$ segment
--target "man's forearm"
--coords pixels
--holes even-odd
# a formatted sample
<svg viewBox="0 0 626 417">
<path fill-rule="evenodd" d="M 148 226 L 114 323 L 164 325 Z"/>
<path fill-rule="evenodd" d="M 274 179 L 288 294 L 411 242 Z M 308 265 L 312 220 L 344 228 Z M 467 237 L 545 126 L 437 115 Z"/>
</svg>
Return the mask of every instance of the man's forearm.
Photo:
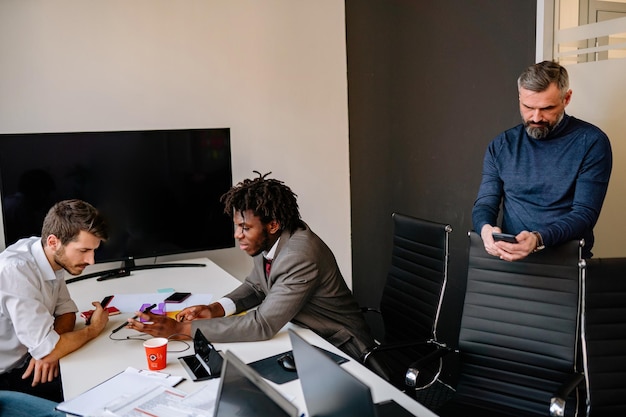
<svg viewBox="0 0 626 417">
<path fill-rule="evenodd" d="M 60 334 L 60 338 L 52 352 L 42 359 L 46 361 L 57 361 L 61 358 L 83 346 L 85 344 L 99 335 L 100 331 L 94 327 L 90 326 L 87 326 L 78 330 Z"/>
<path fill-rule="evenodd" d="M 67 313 L 56 317 L 54 321 L 54 330 L 59 334 L 70 332 L 74 330 L 76 319 L 76 313 Z"/>
</svg>

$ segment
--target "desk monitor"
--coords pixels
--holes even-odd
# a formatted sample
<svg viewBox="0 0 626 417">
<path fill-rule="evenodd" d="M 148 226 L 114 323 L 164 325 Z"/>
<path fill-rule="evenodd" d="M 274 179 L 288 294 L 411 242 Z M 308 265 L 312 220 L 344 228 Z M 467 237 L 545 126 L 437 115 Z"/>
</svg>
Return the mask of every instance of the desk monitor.
<svg viewBox="0 0 626 417">
<path fill-rule="evenodd" d="M 45 214 L 54 203 L 63 199 L 82 198 L 103 212 L 109 226 L 109 238 L 95 253 L 96 263 L 115 262 L 234 247 L 232 218 L 225 215 L 219 199 L 232 185 L 230 128 L 184 128 L 179 129 L 123 131 L 0 133 L 0 200 L 2 208 L 0 227 L 0 250 L 24 237 L 39 236 Z"/>
<path fill-rule="evenodd" d="M 378 403 L 373 403 L 370 387 L 344 369 L 317 348 L 311 345 L 291 329 L 289 334 L 300 381 L 309 417 L 344 417 L 348 416 L 371 417 L 409 417 L 414 415 L 392 400 Z"/>
<path fill-rule="evenodd" d="M 299 416 L 297 407 L 287 400 L 276 390 L 267 383 L 260 375 L 231 352 L 227 350 L 224 355 L 224 362 L 221 372 L 221 379 L 215 406 L 214 417 L 295 417 Z"/>
</svg>

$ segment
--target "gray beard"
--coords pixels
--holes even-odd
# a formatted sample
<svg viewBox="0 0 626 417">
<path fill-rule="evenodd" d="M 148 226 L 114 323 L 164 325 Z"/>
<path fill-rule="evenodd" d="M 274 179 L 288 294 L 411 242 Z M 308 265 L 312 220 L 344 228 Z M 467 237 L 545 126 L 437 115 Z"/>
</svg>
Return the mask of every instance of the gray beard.
<svg viewBox="0 0 626 417">
<path fill-rule="evenodd" d="M 528 135 L 535 139 L 543 139 L 548 136 L 551 131 L 553 131 L 555 127 L 559 125 L 559 123 L 563 120 L 564 114 L 563 112 L 554 125 L 545 126 L 541 127 L 532 127 L 526 124 L 525 125 L 525 129 Z"/>
<path fill-rule="evenodd" d="M 525 128 L 528 135 L 535 139 L 542 139 L 546 137 L 552 130 L 552 127 L 548 126 L 542 127 L 536 127 L 526 126 Z"/>
</svg>

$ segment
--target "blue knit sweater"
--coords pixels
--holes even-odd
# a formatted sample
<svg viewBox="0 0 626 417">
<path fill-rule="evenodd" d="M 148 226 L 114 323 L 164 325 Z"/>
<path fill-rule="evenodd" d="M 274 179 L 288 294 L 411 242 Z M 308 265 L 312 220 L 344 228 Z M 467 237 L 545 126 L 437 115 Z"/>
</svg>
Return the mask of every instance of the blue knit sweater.
<svg viewBox="0 0 626 417">
<path fill-rule="evenodd" d="M 612 152 L 608 137 L 596 126 L 565 114 L 562 121 L 546 138 L 539 140 L 530 137 L 521 124 L 500 134 L 489 145 L 484 156 L 482 179 L 472 213 L 474 229 L 479 233 L 485 224 L 496 225 L 500 206 L 502 201 L 502 230 L 506 233 L 517 234 L 523 230 L 540 232 L 546 246 L 553 246 L 570 240 L 584 238 L 583 257 L 590 257 L 594 241 L 593 228 L 597 222 L 606 193 L 612 167 Z"/>
</svg>

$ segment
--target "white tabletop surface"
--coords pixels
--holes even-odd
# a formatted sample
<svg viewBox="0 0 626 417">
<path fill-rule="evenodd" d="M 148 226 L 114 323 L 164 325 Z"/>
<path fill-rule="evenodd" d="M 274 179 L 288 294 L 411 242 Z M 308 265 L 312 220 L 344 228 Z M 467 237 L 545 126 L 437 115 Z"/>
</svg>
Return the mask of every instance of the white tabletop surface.
<svg viewBox="0 0 626 417">
<path fill-rule="evenodd" d="M 207 267 L 192 267 L 140 270 L 132 272 L 130 276 L 104 281 L 97 281 L 93 278 L 68 284 L 68 288 L 80 311 L 92 309 L 91 301 L 100 301 L 105 295 L 126 294 L 155 294 L 165 290 L 185 291 L 197 294 L 211 294 L 213 301 L 240 285 L 239 281 L 208 259 L 202 258 L 176 262 L 203 263 Z M 133 314 L 123 311 L 121 315 L 111 316 L 107 326 L 101 335 L 78 350 L 61 359 L 61 370 L 65 399 L 69 400 L 129 367 L 146 370 L 146 359 L 141 340 L 131 339 L 140 336 L 138 332 L 124 328 L 111 336 L 111 332 Z M 311 331 L 288 323 L 272 340 L 256 342 L 230 343 L 218 343 L 214 346 L 219 350 L 230 350 L 247 363 L 268 357 L 291 349 L 287 329 L 292 328 L 312 344 L 346 357 L 344 353 Z M 432 412 L 400 391 L 354 360 L 350 360 L 341 366 L 372 387 L 373 401 L 378 402 L 392 398 L 415 415 L 427 417 L 437 417 Z M 193 342 L 189 341 L 190 349 L 180 352 L 172 352 L 187 348 L 183 342 L 174 341 L 169 343 L 166 373 L 188 377 L 177 357 L 193 354 Z M 305 407 L 299 380 L 282 384 L 269 383 L 294 402 L 299 409 L 304 411 Z M 187 379 L 176 387 L 187 392 L 195 392 L 203 382 L 194 382 Z M 78 317 L 77 326 L 84 326 L 84 320 Z M 115 338 L 124 340 L 111 340 L 110 336 Z M 116 305 L 114 297 L 111 305 Z M 163 292 L 164 299 L 168 292 Z"/>
</svg>

